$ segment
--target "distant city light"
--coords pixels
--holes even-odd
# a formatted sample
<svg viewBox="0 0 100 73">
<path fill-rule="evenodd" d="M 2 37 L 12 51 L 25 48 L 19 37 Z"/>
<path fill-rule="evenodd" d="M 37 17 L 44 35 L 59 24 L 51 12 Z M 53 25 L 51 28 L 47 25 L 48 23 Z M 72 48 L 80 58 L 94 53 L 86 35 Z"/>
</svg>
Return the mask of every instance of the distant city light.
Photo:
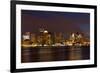
<svg viewBox="0 0 100 73">
<path fill-rule="evenodd" d="M 46 30 L 44 30 L 44 33 L 48 33 L 48 31 Z"/>
<path fill-rule="evenodd" d="M 90 42 L 88 38 L 84 37 L 85 36 L 80 33 L 76 34 L 78 33 L 73 33 L 69 35 L 69 39 L 65 38 L 64 37 L 62 34 L 63 33 L 53 33 L 55 34 L 51 33 L 53 34 L 48 33 L 48 30 L 41 29 L 40 32 L 41 33 L 42 31 L 42 34 L 37 35 L 33 33 L 28 32 L 27 34 L 23 34 L 22 46 L 26 47 L 27 45 L 27 47 L 30 46 L 34 47 L 41 46 L 89 46 L 90 44 Z"/>
</svg>

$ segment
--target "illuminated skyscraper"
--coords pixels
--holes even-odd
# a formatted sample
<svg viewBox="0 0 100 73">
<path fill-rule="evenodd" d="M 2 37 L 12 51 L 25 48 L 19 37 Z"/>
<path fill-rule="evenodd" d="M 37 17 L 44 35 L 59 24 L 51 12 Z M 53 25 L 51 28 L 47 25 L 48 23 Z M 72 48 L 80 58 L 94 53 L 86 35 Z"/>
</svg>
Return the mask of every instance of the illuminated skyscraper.
<svg viewBox="0 0 100 73">
<path fill-rule="evenodd" d="M 26 32 L 26 33 L 22 35 L 23 40 L 30 40 L 30 32 Z"/>
<path fill-rule="evenodd" d="M 33 32 L 31 35 L 31 40 L 32 44 L 36 44 L 37 43 L 36 39 L 37 41 L 36 36 Z"/>
<path fill-rule="evenodd" d="M 55 36 L 55 43 L 62 43 L 63 41 L 63 37 L 62 33 L 56 33 L 54 34 Z"/>
</svg>

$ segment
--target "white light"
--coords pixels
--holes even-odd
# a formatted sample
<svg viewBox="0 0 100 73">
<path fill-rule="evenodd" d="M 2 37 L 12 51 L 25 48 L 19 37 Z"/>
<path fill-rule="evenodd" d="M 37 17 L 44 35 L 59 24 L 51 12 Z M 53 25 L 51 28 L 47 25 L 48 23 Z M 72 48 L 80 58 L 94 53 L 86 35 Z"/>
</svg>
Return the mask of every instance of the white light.
<svg viewBox="0 0 100 73">
<path fill-rule="evenodd" d="M 44 33 L 48 33 L 47 29 L 46 31 L 45 29 Z"/>
</svg>

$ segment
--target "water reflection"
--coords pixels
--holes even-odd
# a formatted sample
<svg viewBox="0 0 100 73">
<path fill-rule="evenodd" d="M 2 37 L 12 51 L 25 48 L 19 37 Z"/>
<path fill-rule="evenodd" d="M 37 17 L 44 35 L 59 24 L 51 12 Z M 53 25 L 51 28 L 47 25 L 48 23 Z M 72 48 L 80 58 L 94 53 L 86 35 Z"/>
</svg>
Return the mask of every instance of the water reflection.
<svg viewBox="0 0 100 73">
<path fill-rule="evenodd" d="M 83 47 L 79 47 L 73 46 L 71 47 L 70 47 L 69 60 L 81 60 L 82 58 L 82 49 L 81 48 Z"/>
<path fill-rule="evenodd" d="M 61 47 L 33 47 L 35 48 L 32 47 L 28 48 L 30 47 L 26 48 L 22 47 L 21 52 L 21 59 L 22 63 L 25 62 L 23 63 L 28 62 L 35 62 L 50 61 L 62 61 L 67 60 L 65 61 L 70 60 L 81 60 L 90 59 L 90 47 L 88 46 L 81 47 L 83 46 L 79 47 L 77 46 L 73 46 L 67 47 L 69 46 L 65 46 Z"/>
</svg>

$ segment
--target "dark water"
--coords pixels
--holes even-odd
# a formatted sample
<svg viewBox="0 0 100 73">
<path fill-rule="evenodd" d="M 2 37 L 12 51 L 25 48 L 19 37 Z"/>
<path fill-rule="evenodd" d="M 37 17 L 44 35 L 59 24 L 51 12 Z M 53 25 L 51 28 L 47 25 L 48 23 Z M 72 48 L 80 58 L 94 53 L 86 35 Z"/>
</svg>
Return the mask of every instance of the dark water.
<svg viewBox="0 0 100 73">
<path fill-rule="evenodd" d="M 90 59 L 90 47 L 88 46 L 79 47 L 75 46 L 70 47 L 66 46 L 62 46 L 58 47 L 38 47 L 32 48 L 34 47 L 23 48 L 22 46 L 21 53 L 21 61 L 22 63 L 29 62 L 39 62 L 54 61 L 64 61 L 67 60 L 65 61 L 70 60 L 68 61 L 73 60 L 83 60 Z"/>
</svg>

